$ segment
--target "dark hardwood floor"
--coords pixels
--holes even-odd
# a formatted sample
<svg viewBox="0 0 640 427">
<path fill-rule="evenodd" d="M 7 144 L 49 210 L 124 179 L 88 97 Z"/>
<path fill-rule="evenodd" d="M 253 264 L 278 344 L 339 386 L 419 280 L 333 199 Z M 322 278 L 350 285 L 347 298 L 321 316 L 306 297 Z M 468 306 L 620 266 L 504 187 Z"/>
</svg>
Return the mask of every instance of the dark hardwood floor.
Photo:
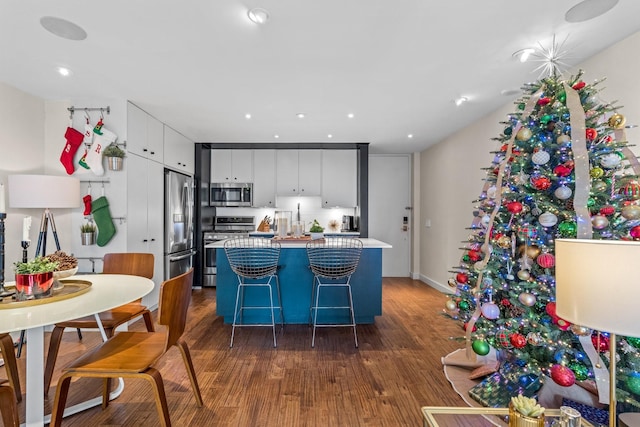
<svg viewBox="0 0 640 427">
<path fill-rule="evenodd" d="M 350 328 L 318 329 L 315 348 L 310 348 L 311 330 L 307 325 L 286 325 L 283 333 L 278 334 L 278 348 L 273 348 L 270 327 L 237 328 L 234 348 L 229 348 L 231 326 L 223 324 L 221 318 L 216 316 L 214 289 L 194 290 L 185 339 L 190 347 L 204 401 L 204 408 L 197 407 L 178 349 L 173 349 L 156 365 L 163 375 L 172 423 L 178 426 L 422 426 L 420 406 L 465 406 L 444 376 L 440 358 L 461 345 L 448 338 L 460 335 L 459 326 L 439 314 L 444 306 L 445 296 L 421 282 L 403 278 L 385 278 L 383 282 L 383 315 L 377 318 L 375 324 L 358 326 L 359 348 L 355 348 Z M 63 426 L 156 426 L 159 422 L 151 390 L 146 382 L 128 380 L 123 393 L 103 411 L 99 406 L 64 419 Z M 98 333 L 86 331 L 81 343 L 74 332 L 64 334 L 57 369 L 99 342 Z M 70 389 L 70 403 L 87 395 L 92 387 L 98 391 L 98 384 L 73 383 Z M 479 420 L 468 422 L 450 417 L 447 426 L 478 426 Z M 24 385 L 24 356 L 19 360 L 21 380 Z M 47 403 L 53 403 L 55 389 L 52 385 Z M 131 329 L 144 330 L 143 322 L 139 321 Z M 19 407 L 24 421 L 24 402 Z M 54 374 L 53 385 L 57 382 L 58 371 Z M 0 376 L 6 376 L 0 368 Z"/>
</svg>

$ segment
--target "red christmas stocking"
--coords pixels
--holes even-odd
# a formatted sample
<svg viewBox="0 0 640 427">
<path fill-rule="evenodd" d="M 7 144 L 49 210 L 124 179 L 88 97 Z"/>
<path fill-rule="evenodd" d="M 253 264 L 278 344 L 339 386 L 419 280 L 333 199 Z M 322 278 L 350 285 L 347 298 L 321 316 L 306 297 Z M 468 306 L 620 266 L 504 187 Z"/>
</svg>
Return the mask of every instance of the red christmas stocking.
<svg viewBox="0 0 640 427">
<path fill-rule="evenodd" d="M 83 215 L 88 216 L 86 215 L 90 215 L 92 211 L 92 199 L 91 195 L 87 195 L 83 197 L 84 208 L 84 212 Z"/>
<path fill-rule="evenodd" d="M 73 162 L 74 156 L 82 142 L 84 137 L 83 134 L 73 128 L 68 127 L 65 133 L 65 137 L 67 141 L 63 150 L 60 157 L 60 160 L 69 175 L 73 174 L 75 169 Z"/>
</svg>

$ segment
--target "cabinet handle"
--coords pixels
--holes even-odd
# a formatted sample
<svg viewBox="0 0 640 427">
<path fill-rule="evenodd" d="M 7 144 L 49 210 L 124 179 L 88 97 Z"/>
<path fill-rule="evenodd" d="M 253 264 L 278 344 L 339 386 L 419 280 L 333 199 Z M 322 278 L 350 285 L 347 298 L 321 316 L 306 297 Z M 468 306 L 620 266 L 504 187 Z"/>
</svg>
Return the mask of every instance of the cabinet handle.
<svg viewBox="0 0 640 427">
<path fill-rule="evenodd" d="M 144 147 L 142 151 L 145 152 L 149 151 L 145 148 Z"/>
<path fill-rule="evenodd" d="M 143 239 L 142 241 L 145 243 L 149 242 L 148 241 L 148 239 Z"/>
<path fill-rule="evenodd" d="M 151 242 L 155 242 L 155 240 L 157 239 L 153 238 L 152 237 Z"/>
<path fill-rule="evenodd" d="M 155 155 L 155 152 L 153 151 L 150 152 L 151 155 Z"/>
</svg>

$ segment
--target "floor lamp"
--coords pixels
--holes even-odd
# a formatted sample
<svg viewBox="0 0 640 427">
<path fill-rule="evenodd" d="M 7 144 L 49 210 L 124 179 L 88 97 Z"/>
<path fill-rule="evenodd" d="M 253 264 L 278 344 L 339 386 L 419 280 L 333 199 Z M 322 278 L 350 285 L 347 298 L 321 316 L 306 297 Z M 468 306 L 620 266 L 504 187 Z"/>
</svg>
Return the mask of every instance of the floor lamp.
<svg viewBox="0 0 640 427">
<path fill-rule="evenodd" d="M 81 202 L 80 191 L 80 183 L 78 179 L 73 177 L 41 175 L 10 175 L 8 179 L 9 197 L 9 207 L 14 208 L 33 208 L 44 209 L 42 216 L 35 256 L 41 255 L 45 256 L 46 252 L 48 228 L 51 228 L 57 250 L 61 250 L 53 215 L 50 209 L 61 208 L 78 208 Z"/>
<path fill-rule="evenodd" d="M 610 333 L 609 400 L 609 427 L 615 427 L 617 422 L 616 407 L 616 334 L 625 336 L 636 337 L 640 336 L 640 325 L 637 312 L 637 303 L 640 298 L 640 286 L 629 274 L 630 266 L 636 265 L 640 259 L 640 242 L 613 240 L 555 239 L 556 270 L 556 309 L 558 317 L 575 324 Z"/>
</svg>

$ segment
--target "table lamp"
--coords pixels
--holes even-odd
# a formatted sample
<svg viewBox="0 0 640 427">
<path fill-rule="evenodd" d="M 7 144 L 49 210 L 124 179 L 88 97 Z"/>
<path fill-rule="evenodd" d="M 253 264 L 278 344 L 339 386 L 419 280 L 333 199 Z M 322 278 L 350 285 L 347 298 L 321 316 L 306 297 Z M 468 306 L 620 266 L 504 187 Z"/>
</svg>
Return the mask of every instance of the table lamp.
<svg viewBox="0 0 640 427">
<path fill-rule="evenodd" d="M 609 426 L 615 427 L 617 419 L 616 410 L 616 334 L 633 337 L 640 337 L 640 324 L 637 312 L 637 303 L 640 298 L 640 286 L 629 273 L 630 266 L 636 265 L 640 259 L 640 242 L 615 240 L 555 239 L 556 270 L 556 312 L 560 318 L 575 324 L 610 333 L 610 342 Z"/>
<path fill-rule="evenodd" d="M 61 250 L 53 215 L 50 209 L 61 208 L 78 208 L 81 202 L 80 189 L 80 181 L 74 177 L 39 175 L 10 175 L 8 179 L 9 197 L 9 207 L 14 208 L 35 208 L 44 209 L 42 216 L 35 255 L 46 256 L 47 236 L 49 226 L 51 227 L 57 250 Z"/>
</svg>

